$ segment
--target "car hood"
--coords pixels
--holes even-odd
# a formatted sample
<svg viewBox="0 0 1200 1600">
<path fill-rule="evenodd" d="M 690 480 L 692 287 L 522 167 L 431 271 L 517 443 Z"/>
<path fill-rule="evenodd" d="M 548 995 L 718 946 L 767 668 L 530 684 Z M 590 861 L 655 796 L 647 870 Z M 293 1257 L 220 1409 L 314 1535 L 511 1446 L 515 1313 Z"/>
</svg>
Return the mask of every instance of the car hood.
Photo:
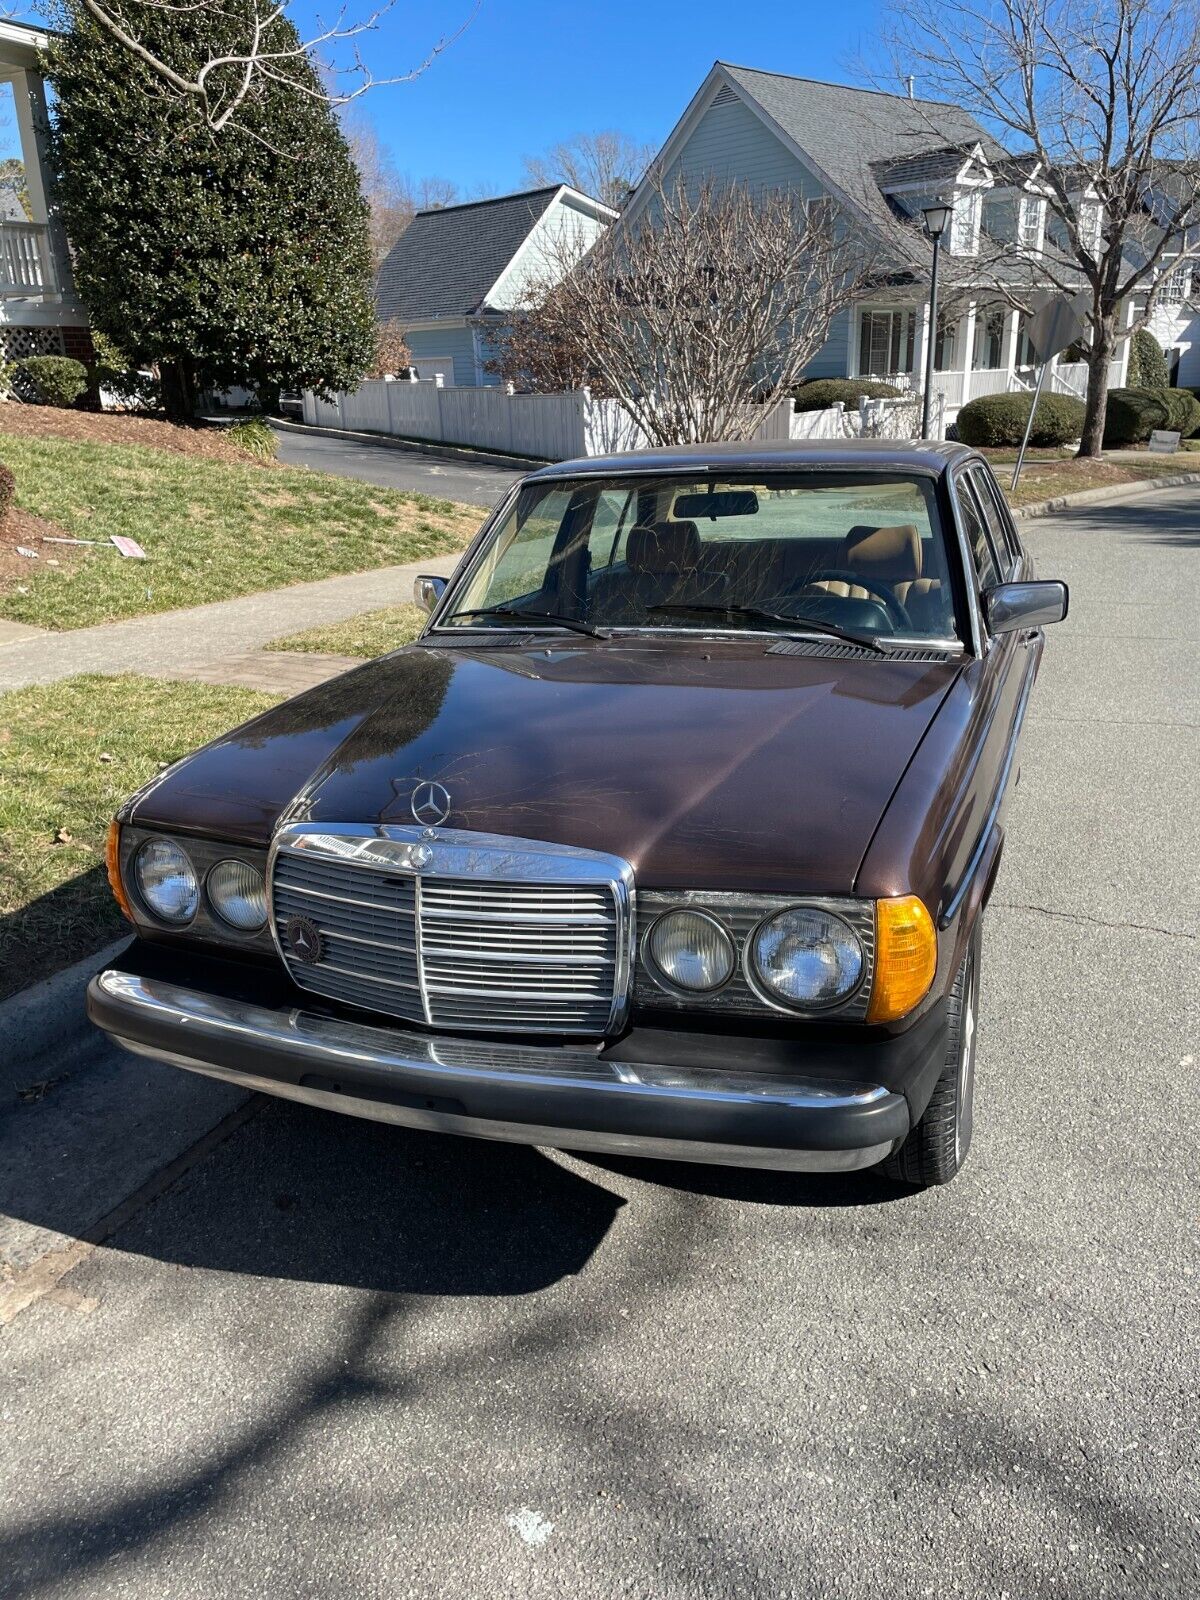
<svg viewBox="0 0 1200 1600">
<path fill-rule="evenodd" d="M 787 654 L 758 640 L 674 640 L 415 646 L 370 664 L 283 704 L 173 767 L 136 800 L 132 813 L 139 824 L 177 828 L 265 845 L 280 821 L 413 823 L 412 790 L 424 779 L 444 785 L 452 806 L 444 826 L 562 843 L 614 853 L 630 860 L 643 886 L 848 892 L 885 807 L 959 668 L 953 659 L 838 658 L 830 654 Z"/>
</svg>

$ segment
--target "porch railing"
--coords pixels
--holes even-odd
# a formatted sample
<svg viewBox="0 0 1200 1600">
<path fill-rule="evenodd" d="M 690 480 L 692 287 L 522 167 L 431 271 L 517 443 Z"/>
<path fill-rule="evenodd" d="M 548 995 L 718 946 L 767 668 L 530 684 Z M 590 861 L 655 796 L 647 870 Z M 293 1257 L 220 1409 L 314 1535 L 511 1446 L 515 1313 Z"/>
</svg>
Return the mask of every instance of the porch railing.
<svg viewBox="0 0 1200 1600">
<path fill-rule="evenodd" d="M 56 288 L 47 226 L 35 223 L 0 222 L 0 295 L 31 295 L 52 293 Z"/>
</svg>

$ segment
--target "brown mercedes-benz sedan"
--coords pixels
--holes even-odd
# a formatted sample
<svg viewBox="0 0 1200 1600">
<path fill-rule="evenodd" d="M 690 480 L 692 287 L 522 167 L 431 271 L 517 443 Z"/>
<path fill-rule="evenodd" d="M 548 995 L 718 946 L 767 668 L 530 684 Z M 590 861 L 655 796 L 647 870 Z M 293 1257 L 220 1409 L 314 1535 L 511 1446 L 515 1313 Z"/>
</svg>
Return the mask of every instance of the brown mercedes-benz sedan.
<svg viewBox="0 0 1200 1600">
<path fill-rule="evenodd" d="M 1066 586 L 1037 580 L 985 460 L 959 445 L 815 444 L 692 447 L 562 463 L 526 477 L 491 516 L 451 580 L 418 580 L 430 622 L 417 642 L 289 701 L 171 767 L 123 806 L 110 831 L 109 874 L 138 937 L 89 989 L 91 1018 L 127 1048 L 195 1071 L 322 1107 L 427 1129 L 572 1148 L 829 1172 L 877 1165 L 906 1184 L 944 1183 L 961 1167 L 971 1139 L 982 921 L 1001 858 L 1004 802 L 1048 624 L 1066 615 Z"/>
</svg>

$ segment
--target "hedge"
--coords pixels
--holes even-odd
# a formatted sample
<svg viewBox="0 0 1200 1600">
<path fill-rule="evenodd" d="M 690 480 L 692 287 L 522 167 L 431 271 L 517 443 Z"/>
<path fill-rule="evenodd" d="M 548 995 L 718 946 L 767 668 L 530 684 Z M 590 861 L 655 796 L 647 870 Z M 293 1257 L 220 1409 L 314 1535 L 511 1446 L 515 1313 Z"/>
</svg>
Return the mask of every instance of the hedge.
<svg viewBox="0 0 1200 1600">
<path fill-rule="evenodd" d="M 1153 430 L 1167 428 L 1170 415 L 1166 397 L 1168 391 L 1129 387 L 1109 390 L 1103 443 L 1107 447 L 1117 447 L 1145 442 Z"/>
<path fill-rule="evenodd" d="M 1033 396 L 1027 393 L 1000 393 L 978 397 L 962 407 L 957 414 L 956 426 L 960 441 L 977 448 L 1019 445 L 1023 439 Z M 1065 444 L 1081 437 L 1085 411 L 1084 403 L 1075 397 L 1054 393 L 1042 394 L 1038 403 L 1029 444 L 1036 447 L 1051 447 Z"/>
<path fill-rule="evenodd" d="M 88 382 L 87 371 L 83 364 L 68 357 L 48 355 L 25 357 L 14 363 L 16 386 L 21 398 L 43 405 L 66 408 L 71 406 L 85 392 Z"/>
<path fill-rule="evenodd" d="M 827 409 L 839 401 L 850 408 L 856 408 L 861 397 L 872 399 L 904 398 L 904 392 L 892 385 L 871 378 L 851 378 L 847 379 L 814 379 L 801 384 L 794 392 L 794 410 L 799 411 L 811 411 Z"/>
<path fill-rule="evenodd" d="M 1189 438 L 1200 432 L 1200 403 L 1189 389 L 1169 388 L 1161 392 L 1166 405 L 1168 413 L 1167 429 L 1180 432 L 1182 438 Z"/>
</svg>

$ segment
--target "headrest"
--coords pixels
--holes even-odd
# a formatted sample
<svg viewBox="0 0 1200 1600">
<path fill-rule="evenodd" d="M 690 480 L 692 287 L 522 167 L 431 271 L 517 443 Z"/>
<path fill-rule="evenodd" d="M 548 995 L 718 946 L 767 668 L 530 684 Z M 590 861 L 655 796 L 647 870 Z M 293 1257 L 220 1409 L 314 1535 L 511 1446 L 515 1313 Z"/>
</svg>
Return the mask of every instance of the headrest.
<svg viewBox="0 0 1200 1600">
<path fill-rule="evenodd" d="M 919 578 L 922 572 L 922 550 L 920 536 L 915 525 L 906 524 L 874 528 L 863 526 L 853 527 L 846 536 L 844 547 L 845 565 L 851 569 L 886 580 L 907 581 Z"/>
<path fill-rule="evenodd" d="M 690 521 L 662 521 L 649 525 L 635 526 L 628 534 L 626 558 L 630 571 L 646 575 L 679 574 L 695 570 L 700 560 L 701 544 L 697 524 Z"/>
</svg>

